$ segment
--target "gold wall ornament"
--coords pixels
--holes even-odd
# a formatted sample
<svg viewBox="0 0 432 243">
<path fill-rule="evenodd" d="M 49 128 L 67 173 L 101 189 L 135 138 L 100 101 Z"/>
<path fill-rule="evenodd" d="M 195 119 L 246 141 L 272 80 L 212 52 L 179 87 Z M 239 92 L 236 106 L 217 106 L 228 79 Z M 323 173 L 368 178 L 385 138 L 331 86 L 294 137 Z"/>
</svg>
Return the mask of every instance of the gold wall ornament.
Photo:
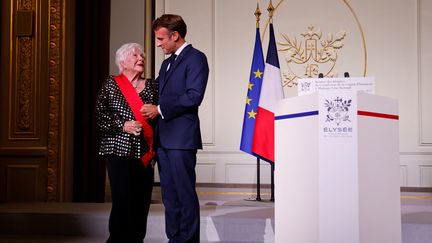
<svg viewBox="0 0 432 243">
<path fill-rule="evenodd" d="M 337 39 L 342 32 L 338 32 L 338 30 L 344 30 L 346 37 L 343 41 L 345 46 L 343 53 L 339 50 L 338 57 L 338 61 L 333 71 L 328 72 L 327 77 L 333 77 L 338 75 L 335 68 L 339 69 L 342 72 L 348 71 L 355 76 L 366 76 L 367 72 L 367 56 L 366 39 L 359 19 L 353 7 L 348 0 L 327 0 L 329 1 L 314 0 L 292 1 L 279 0 L 274 2 L 274 9 L 271 15 L 269 14 L 261 35 L 261 39 L 264 45 L 268 36 L 267 29 L 270 23 L 275 19 L 275 32 L 284 33 L 300 33 L 303 31 L 301 26 L 311 24 L 316 26 L 318 22 L 321 28 L 330 30 L 334 33 L 332 38 Z M 317 62 L 306 67 L 302 67 L 302 71 L 295 70 L 290 70 L 284 65 L 284 53 L 280 52 L 279 56 L 283 78 L 285 90 L 285 95 L 292 96 L 296 96 L 296 75 L 302 78 L 331 69 L 329 66 L 330 62 L 323 64 Z M 277 41 L 285 42 L 283 35 L 279 35 Z M 316 42 L 317 46 L 321 46 L 321 42 Z M 320 38 L 327 41 L 327 37 Z M 285 48 L 278 45 L 278 49 Z M 292 62 L 290 67 L 294 66 L 294 62 Z M 297 66 L 301 64 L 295 64 Z"/>
<path fill-rule="evenodd" d="M 32 117 L 33 105 L 32 101 L 34 97 L 33 96 L 33 92 L 32 81 L 34 80 L 33 59 L 33 55 L 34 43 L 31 37 L 19 37 L 18 44 L 18 70 L 17 74 L 18 86 L 18 91 L 17 118 L 17 124 L 18 132 L 32 132 L 33 124 Z"/>
<path fill-rule="evenodd" d="M 300 78 L 308 78 L 317 77 L 319 73 L 323 73 L 325 77 L 331 77 L 336 75 L 337 71 L 335 67 L 338 59 L 338 52 L 344 45 L 344 40 L 346 36 L 346 31 L 340 31 L 336 34 L 328 33 L 324 39 L 321 30 L 313 26 L 309 26 L 307 31 L 300 34 L 301 38 L 297 39 L 297 37 L 290 38 L 287 34 L 282 34 L 284 42 L 278 42 L 279 46 L 282 48 L 277 51 L 283 53 L 284 59 L 287 65 L 288 69 L 282 71 L 283 86 L 292 87 L 297 84 L 297 80 Z"/>
<path fill-rule="evenodd" d="M 49 118 L 48 123 L 48 141 L 47 148 L 49 152 L 47 160 L 48 158 L 47 193 L 47 201 L 52 202 L 61 201 L 62 195 L 61 178 L 61 174 L 63 163 L 61 155 L 62 130 L 62 110 L 63 106 L 62 99 L 62 82 L 64 66 L 63 59 L 63 39 L 64 29 L 61 28 L 64 23 L 63 8 L 64 0 L 50 0 L 49 25 L 50 32 L 48 38 L 49 47 L 48 51 L 49 65 L 48 76 L 49 74 L 49 95 L 48 114 Z"/>
<path fill-rule="evenodd" d="M 18 6 L 21 11 L 23 9 L 30 10 L 33 8 L 33 1 L 31 0 L 19 0 L 18 2 Z"/>
<path fill-rule="evenodd" d="M 17 85 L 17 100 L 19 101 L 16 105 L 17 115 L 16 113 L 17 132 L 22 134 L 23 132 L 30 133 L 34 132 L 34 123 L 33 125 L 34 116 L 33 112 L 34 88 L 33 83 L 35 79 L 34 61 L 35 51 L 35 39 L 33 35 L 33 24 L 34 13 L 33 9 L 34 1 L 30 0 L 19 0 L 17 3 L 17 8 L 15 14 L 15 35 L 17 39 L 17 56 L 16 56 L 18 72 L 16 73 Z"/>
</svg>

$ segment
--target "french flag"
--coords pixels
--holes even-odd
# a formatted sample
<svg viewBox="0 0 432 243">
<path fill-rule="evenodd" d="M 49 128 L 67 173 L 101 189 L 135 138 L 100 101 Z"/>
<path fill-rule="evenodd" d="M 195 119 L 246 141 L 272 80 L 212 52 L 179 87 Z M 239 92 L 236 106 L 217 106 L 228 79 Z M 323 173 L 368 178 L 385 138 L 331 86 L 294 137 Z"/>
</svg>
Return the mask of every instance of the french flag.
<svg viewBox="0 0 432 243">
<path fill-rule="evenodd" d="M 275 111 L 277 102 L 284 98 L 283 89 L 281 80 L 280 67 L 274 33 L 273 23 L 270 23 L 270 35 L 265 67 L 265 70 L 262 83 L 261 91 L 255 125 L 252 147 L 252 152 L 266 161 L 270 162 L 274 162 L 274 133 Z"/>
</svg>

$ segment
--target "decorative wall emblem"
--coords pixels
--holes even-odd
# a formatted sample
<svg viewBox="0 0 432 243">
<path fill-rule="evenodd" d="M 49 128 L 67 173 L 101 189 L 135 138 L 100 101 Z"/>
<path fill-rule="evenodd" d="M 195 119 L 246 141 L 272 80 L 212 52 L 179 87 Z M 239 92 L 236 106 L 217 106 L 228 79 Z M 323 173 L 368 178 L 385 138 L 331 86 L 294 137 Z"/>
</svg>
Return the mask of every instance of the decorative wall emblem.
<svg viewBox="0 0 432 243">
<path fill-rule="evenodd" d="M 351 105 L 352 99 L 344 100 L 338 97 L 332 101 L 332 100 L 325 99 L 325 103 L 324 105 L 327 111 L 326 120 L 326 122 L 334 122 L 338 127 L 342 122 L 346 121 L 350 122 L 349 112 L 349 108 Z"/>
<path fill-rule="evenodd" d="M 284 42 L 277 42 L 282 48 L 278 50 L 283 53 L 286 52 L 285 57 L 284 57 L 288 67 L 288 70 L 282 70 L 283 85 L 290 87 L 297 85 L 297 80 L 300 78 L 310 78 L 317 77 L 320 72 L 326 77 L 333 77 L 337 75 L 337 72 L 335 68 L 338 57 L 338 51 L 345 46 L 343 42 L 346 36 L 346 31 L 340 31 L 336 34 L 328 33 L 325 39 L 323 37 L 322 32 L 319 28 L 317 29 L 313 26 L 309 26 L 307 31 L 300 34 L 301 38 L 297 40 L 297 37 L 291 38 L 286 34 L 282 34 Z"/>
</svg>

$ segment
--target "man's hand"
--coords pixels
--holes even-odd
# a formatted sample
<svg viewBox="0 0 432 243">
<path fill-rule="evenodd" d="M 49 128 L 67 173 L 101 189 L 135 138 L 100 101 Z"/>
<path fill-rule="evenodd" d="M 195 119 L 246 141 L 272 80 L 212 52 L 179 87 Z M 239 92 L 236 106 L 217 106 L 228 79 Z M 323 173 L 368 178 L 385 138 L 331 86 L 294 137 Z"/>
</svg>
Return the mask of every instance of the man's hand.
<svg viewBox="0 0 432 243">
<path fill-rule="evenodd" d="M 140 111 L 145 118 L 149 119 L 153 119 L 157 116 L 159 115 L 158 110 L 156 105 L 148 104 L 144 104 L 140 110 Z"/>
</svg>

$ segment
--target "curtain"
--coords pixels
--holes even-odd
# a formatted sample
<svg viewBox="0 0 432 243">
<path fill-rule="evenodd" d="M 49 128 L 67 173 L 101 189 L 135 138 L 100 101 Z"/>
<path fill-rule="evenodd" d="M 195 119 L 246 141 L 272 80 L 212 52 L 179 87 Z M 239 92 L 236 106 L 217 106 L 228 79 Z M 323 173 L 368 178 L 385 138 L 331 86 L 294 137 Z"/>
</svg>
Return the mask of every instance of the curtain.
<svg viewBox="0 0 432 243">
<path fill-rule="evenodd" d="M 74 91 L 75 95 L 74 110 L 74 152 L 73 201 L 78 202 L 104 202 L 105 188 L 105 164 L 98 155 L 98 131 L 95 120 L 95 100 L 100 87 L 103 81 L 109 74 L 109 50 L 110 28 L 110 0 L 76 0 L 75 51 L 75 82 Z"/>
</svg>

